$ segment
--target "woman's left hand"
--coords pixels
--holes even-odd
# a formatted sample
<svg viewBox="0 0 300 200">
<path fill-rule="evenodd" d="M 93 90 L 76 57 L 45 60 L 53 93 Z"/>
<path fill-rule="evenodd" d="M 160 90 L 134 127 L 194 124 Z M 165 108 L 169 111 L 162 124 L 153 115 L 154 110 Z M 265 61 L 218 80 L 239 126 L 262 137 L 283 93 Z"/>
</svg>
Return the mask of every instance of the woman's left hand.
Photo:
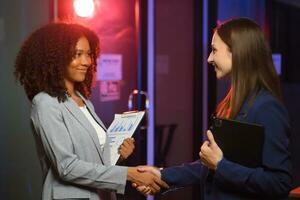
<svg viewBox="0 0 300 200">
<path fill-rule="evenodd" d="M 207 136 L 208 140 L 203 143 L 200 150 L 199 155 L 202 163 L 210 169 L 216 170 L 218 163 L 222 160 L 223 156 L 223 152 L 222 151 L 217 144 L 214 139 L 212 132 L 209 129 L 207 132 Z"/>
<path fill-rule="evenodd" d="M 119 145 L 118 151 L 120 155 L 122 160 L 124 160 L 128 158 L 133 152 L 135 147 L 134 143 L 134 139 L 132 138 L 126 138 L 120 146 Z"/>
</svg>

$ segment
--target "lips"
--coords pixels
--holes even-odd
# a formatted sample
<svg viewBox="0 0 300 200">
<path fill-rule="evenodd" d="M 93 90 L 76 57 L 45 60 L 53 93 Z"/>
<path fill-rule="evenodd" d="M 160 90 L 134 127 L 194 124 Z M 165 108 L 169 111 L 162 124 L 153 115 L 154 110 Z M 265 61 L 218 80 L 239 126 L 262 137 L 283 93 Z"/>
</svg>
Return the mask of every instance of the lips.
<svg viewBox="0 0 300 200">
<path fill-rule="evenodd" d="M 220 68 L 214 63 L 212 63 L 212 65 L 214 68 L 214 70 L 218 70 Z"/>
<path fill-rule="evenodd" d="M 76 70 L 82 73 L 86 73 L 87 71 L 87 69 L 78 69 Z"/>
</svg>

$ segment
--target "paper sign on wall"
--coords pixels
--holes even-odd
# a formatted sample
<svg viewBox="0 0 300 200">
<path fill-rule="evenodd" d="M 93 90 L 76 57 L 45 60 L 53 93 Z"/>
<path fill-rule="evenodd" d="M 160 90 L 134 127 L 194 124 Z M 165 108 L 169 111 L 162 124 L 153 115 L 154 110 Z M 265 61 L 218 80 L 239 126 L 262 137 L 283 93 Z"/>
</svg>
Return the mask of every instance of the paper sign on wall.
<svg viewBox="0 0 300 200">
<path fill-rule="evenodd" d="M 100 88 L 99 86 L 100 92 L 100 101 L 103 102 L 111 101 L 115 100 L 119 100 L 120 98 L 120 86 L 118 81 L 100 81 Z"/>
<path fill-rule="evenodd" d="M 103 81 L 104 80 L 117 81 L 122 80 L 122 55 L 120 54 L 102 54 L 98 60 L 97 61 L 97 80 Z"/>
</svg>

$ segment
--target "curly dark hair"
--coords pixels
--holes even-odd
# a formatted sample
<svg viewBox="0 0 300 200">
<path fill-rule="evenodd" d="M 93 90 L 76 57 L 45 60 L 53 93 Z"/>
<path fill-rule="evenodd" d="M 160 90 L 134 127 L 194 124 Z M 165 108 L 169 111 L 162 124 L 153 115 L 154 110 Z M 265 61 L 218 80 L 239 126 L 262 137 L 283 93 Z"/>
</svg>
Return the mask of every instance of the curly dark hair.
<svg viewBox="0 0 300 200">
<path fill-rule="evenodd" d="M 75 48 L 78 41 L 82 36 L 86 37 L 89 43 L 91 49 L 92 65 L 88 70 L 84 81 L 75 84 L 75 89 L 80 92 L 83 96 L 87 98 L 90 96 L 97 65 L 96 60 L 100 52 L 100 44 L 98 36 L 90 29 L 79 24 L 60 22 L 55 23 L 50 23 L 36 30 L 25 40 L 18 53 L 15 64 L 15 71 L 14 73 L 17 80 L 23 85 L 28 98 L 31 101 L 36 94 L 43 91 L 54 97 L 57 97 L 59 101 L 65 101 L 67 97 L 66 89 L 64 81 L 64 76 L 65 70 L 72 60 L 75 54 Z"/>
</svg>

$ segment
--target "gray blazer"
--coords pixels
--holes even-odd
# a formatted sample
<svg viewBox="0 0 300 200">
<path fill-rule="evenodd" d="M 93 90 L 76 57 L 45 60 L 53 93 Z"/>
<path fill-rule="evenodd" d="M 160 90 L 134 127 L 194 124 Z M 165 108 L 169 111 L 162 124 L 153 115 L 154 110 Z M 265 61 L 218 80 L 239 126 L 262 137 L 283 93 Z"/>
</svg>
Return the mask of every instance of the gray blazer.
<svg viewBox="0 0 300 200">
<path fill-rule="evenodd" d="M 46 93 L 42 92 L 35 96 L 32 101 L 31 118 L 38 152 L 44 176 L 44 180 L 42 198 L 43 200 L 60 199 L 77 199 L 106 200 L 115 198 L 114 192 L 123 194 L 125 189 L 127 174 L 127 167 L 117 166 L 111 166 L 109 159 L 109 145 L 105 143 L 103 153 L 101 150 L 97 134 L 93 127 L 72 98 L 68 98 L 65 102 L 58 102 L 57 98 L 52 97 Z M 95 113 L 91 102 L 85 99 L 81 96 L 95 120 L 106 130 L 104 125 Z"/>
</svg>

